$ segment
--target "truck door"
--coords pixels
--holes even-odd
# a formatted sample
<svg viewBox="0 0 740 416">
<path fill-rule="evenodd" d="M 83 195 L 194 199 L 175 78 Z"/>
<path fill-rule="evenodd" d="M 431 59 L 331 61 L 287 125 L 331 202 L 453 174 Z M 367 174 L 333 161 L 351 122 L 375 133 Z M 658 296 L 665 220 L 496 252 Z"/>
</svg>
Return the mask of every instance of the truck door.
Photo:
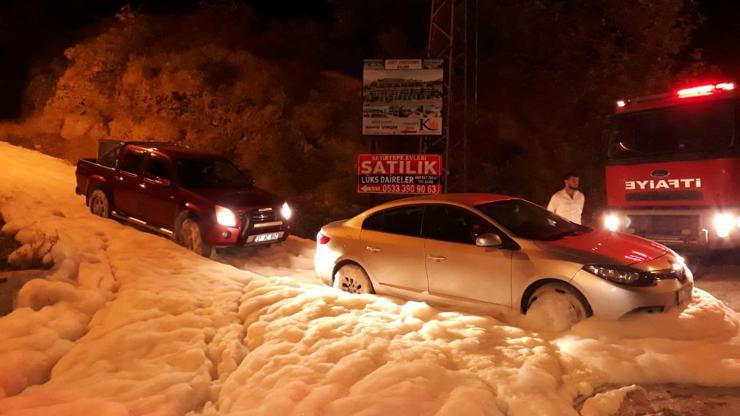
<svg viewBox="0 0 740 416">
<path fill-rule="evenodd" d="M 138 218 L 139 210 L 139 197 L 138 186 L 141 180 L 141 170 L 146 154 L 143 150 L 125 148 L 121 159 L 119 162 L 119 168 L 114 178 L 114 184 L 112 188 L 114 201 L 113 204 L 116 211 L 121 214 Z"/>
<path fill-rule="evenodd" d="M 172 165 L 166 157 L 152 153 L 146 160 L 143 172 L 143 176 L 139 186 L 140 190 L 141 218 L 151 225 L 173 231 L 174 224 L 177 206 L 175 196 L 175 188 L 173 182 Z"/>
</svg>

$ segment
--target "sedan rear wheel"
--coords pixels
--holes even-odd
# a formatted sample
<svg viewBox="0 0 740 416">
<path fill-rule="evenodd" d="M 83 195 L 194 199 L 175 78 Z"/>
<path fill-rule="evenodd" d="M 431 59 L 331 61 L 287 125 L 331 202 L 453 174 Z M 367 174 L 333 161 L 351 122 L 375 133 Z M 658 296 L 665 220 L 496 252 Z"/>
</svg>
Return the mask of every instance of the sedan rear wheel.
<svg viewBox="0 0 740 416">
<path fill-rule="evenodd" d="M 563 284 L 552 283 L 546 284 L 535 290 L 529 300 L 526 314 L 528 318 L 533 318 L 541 323 L 541 329 L 545 329 L 559 331 L 566 330 L 589 316 L 589 309 L 577 291 L 568 286 Z"/>
<path fill-rule="evenodd" d="M 349 293 L 360 294 L 368 294 L 375 293 L 371 282 L 366 272 L 359 266 L 355 264 L 346 264 L 339 269 L 334 276 L 333 287 Z"/>
</svg>

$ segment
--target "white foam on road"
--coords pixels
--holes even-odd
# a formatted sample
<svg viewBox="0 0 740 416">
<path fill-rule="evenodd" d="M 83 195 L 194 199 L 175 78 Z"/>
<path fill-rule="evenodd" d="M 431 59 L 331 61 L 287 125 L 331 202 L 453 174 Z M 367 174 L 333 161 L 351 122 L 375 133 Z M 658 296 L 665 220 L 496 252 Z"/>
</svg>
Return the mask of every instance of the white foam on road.
<svg viewBox="0 0 740 416">
<path fill-rule="evenodd" d="M 256 273 L 196 256 L 166 239 L 88 214 L 82 198 L 74 195 L 74 168 L 64 162 L 0 142 L 0 210 L 8 223 L 5 231 L 22 231 L 28 254 L 48 256 L 55 262 L 49 278 L 25 286 L 20 297 L 20 308 L 0 321 L 0 413 L 15 415 L 299 415 L 473 415 L 575 415 L 574 398 L 591 395 L 598 387 L 651 383 L 681 383 L 740 387 L 740 341 L 737 314 L 706 292 L 697 289 L 692 303 L 683 311 L 635 317 L 614 322 L 589 319 L 563 332 L 536 332 L 488 317 L 438 309 L 426 304 L 369 295 L 349 295 L 318 284 L 311 275 L 312 243 L 298 239 L 244 256 L 226 252 L 227 261 Z M 591 414 L 608 414 L 619 398 L 617 393 L 589 401 Z"/>
</svg>

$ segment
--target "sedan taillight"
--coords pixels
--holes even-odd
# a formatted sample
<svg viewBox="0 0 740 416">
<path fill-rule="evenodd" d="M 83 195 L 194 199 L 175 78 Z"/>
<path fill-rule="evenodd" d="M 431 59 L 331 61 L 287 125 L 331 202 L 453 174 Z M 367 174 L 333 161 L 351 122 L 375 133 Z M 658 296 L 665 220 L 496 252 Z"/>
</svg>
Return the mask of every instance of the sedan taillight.
<svg viewBox="0 0 740 416">
<path fill-rule="evenodd" d="M 319 232 L 317 235 L 317 243 L 320 244 L 325 244 L 329 243 L 331 239 L 330 238 L 329 236 L 322 234 L 324 233 Z"/>
</svg>

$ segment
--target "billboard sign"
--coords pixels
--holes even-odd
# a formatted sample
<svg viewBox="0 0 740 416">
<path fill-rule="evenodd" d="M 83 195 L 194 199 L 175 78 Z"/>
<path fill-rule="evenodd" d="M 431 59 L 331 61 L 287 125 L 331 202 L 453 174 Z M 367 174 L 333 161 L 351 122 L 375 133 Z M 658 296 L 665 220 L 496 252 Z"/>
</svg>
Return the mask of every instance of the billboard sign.
<svg viewBox="0 0 740 416">
<path fill-rule="evenodd" d="M 443 83 L 443 59 L 366 59 L 363 65 L 363 135 L 442 135 Z"/>
<path fill-rule="evenodd" d="M 433 154 L 360 154 L 357 159 L 358 193 L 409 194 L 433 194 L 441 192 L 441 180 L 443 173 L 442 156 Z"/>
</svg>

